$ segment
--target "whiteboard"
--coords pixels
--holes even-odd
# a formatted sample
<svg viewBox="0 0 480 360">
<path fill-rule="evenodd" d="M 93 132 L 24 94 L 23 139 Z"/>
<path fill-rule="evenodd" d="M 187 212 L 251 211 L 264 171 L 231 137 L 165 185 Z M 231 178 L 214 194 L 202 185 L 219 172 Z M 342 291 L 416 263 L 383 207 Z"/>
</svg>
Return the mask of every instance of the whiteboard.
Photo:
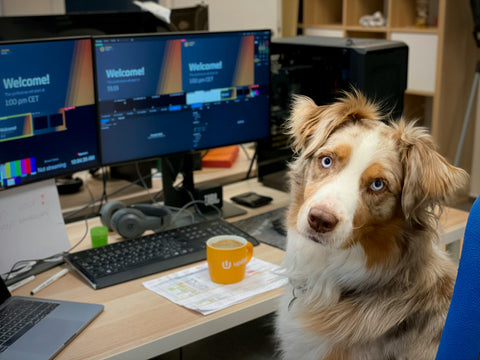
<svg viewBox="0 0 480 360">
<path fill-rule="evenodd" d="M 31 259 L 41 259 L 68 250 L 70 246 L 61 210 L 59 198 L 54 179 L 17 187 L 0 192 L 0 273 L 7 273 L 16 261 Z"/>
</svg>

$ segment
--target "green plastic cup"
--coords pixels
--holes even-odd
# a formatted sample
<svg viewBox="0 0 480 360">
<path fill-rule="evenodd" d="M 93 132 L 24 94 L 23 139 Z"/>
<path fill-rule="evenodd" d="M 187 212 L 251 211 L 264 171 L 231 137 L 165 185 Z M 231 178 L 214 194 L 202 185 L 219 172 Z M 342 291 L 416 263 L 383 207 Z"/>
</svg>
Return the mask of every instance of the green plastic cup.
<svg viewBox="0 0 480 360">
<path fill-rule="evenodd" d="M 95 226 L 97 227 L 92 227 L 90 231 L 91 237 L 92 248 L 103 246 L 107 244 L 108 242 L 108 228 L 105 226 Z"/>
</svg>

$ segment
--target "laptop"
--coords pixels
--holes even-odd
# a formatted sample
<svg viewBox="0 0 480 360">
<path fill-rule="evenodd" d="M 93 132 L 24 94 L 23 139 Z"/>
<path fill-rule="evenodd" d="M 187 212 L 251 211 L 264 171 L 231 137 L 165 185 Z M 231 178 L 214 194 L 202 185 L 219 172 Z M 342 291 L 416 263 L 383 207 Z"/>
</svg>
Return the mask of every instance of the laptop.
<svg viewBox="0 0 480 360">
<path fill-rule="evenodd" d="M 9 359 L 24 360 L 40 360 L 51 359 L 94 319 L 103 311 L 103 305 L 55 300 L 18 296 L 12 296 L 0 276 L 0 360 Z M 24 321 L 18 313 L 26 313 L 26 328 L 19 324 Z M 13 315 L 13 308 L 17 309 Z"/>
</svg>

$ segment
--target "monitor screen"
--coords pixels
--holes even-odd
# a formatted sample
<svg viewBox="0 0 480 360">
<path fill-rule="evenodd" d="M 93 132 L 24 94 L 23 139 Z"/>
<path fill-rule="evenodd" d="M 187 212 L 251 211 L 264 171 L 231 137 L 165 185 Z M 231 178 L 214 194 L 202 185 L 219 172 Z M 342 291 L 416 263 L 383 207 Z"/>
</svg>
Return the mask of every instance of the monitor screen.
<svg viewBox="0 0 480 360">
<path fill-rule="evenodd" d="M 193 33 L 120 36 L 114 37 L 98 37 L 94 39 L 98 112 L 100 123 L 101 155 L 103 164 L 113 164 L 196 150 L 206 149 L 254 141 L 269 136 L 269 90 L 270 68 L 269 54 L 270 30 L 253 31 Z"/>
<path fill-rule="evenodd" d="M 61 176 L 99 165 L 97 128 L 94 89 L 91 39 L 76 39 L 7 43 L 0 43 L 0 67 L 1 71 L 0 100 L 0 190 L 24 183 Z"/>
</svg>

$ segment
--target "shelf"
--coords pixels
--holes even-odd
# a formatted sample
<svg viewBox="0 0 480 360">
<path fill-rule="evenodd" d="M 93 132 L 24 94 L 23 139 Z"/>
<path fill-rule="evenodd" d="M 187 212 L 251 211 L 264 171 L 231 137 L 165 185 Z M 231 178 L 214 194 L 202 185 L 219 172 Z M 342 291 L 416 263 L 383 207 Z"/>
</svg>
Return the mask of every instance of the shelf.
<svg viewBox="0 0 480 360">
<path fill-rule="evenodd" d="M 438 27 L 434 26 L 425 28 L 411 26 L 409 27 L 393 27 L 388 30 L 391 32 L 402 32 L 406 33 L 433 34 L 437 34 L 438 32 Z"/>
<path fill-rule="evenodd" d="M 320 29 L 339 30 L 344 30 L 344 26 L 341 24 L 330 24 L 324 25 L 326 24 L 321 25 L 317 24 L 307 25 L 303 24 L 300 26 L 304 29 L 309 28 Z"/>
<path fill-rule="evenodd" d="M 375 33 L 376 32 L 388 32 L 407 33 L 430 34 L 438 34 L 438 27 L 419 28 L 415 27 L 398 27 L 394 28 L 380 27 L 374 27 L 352 26 L 344 26 L 341 24 L 312 24 L 308 25 L 302 24 L 298 24 L 299 28 L 332 29 L 338 30 L 355 31 L 368 33 L 369 32 Z"/>
<path fill-rule="evenodd" d="M 476 62 L 480 57 L 480 50 L 476 45 L 472 33 L 474 25 L 469 1 L 437 0 L 428 0 L 428 9 L 423 9 L 423 16 L 417 0 L 303 0 L 303 32 L 310 35 L 340 37 L 385 39 L 404 42 L 409 48 L 406 98 L 405 107 L 407 114 L 421 119 L 421 123 L 429 128 L 441 154 L 451 161 L 455 157 L 457 143 L 462 129 L 458 120 L 458 113 L 464 115 L 468 100 L 464 91 L 470 89 L 473 81 L 472 74 Z M 361 27 L 359 21 L 362 16 L 373 14 L 380 10 L 387 20 L 385 27 Z M 473 131 L 469 131 L 465 143 L 465 147 L 460 165 L 468 171 L 471 167 L 472 156 L 468 149 L 472 148 Z M 425 27 L 416 26 L 418 22 L 425 22 Z"/>
<path fill-rule="evenodd" d="M 377 27 L 351 26 L 347 26 L 346 25 L 345 30 L 349 31 L 368 32 L 386 32 L 388 28 L 384 27 Z"/>
<path fill-rule="evenodd" d="M 391 6 L 389 14 L 390 18 L 390 28 L 413 28 L 417 22 L 417 0 L 390 0 L 390 4 Z M 426 24 L 430 27 L 435 27 L 434 25 L 438 22 L 439 12 L 439 0 L 429 0 L 429 3 L 427 13 Z"/>
<path fill-rule="evenodd" d="M 314 1 L 304 1 L 303 6 L 303 21 L 305 27 L 309 27 L 314 24 L 326 25 L 331 24 L 342 24 L 342 1 L 334 0 L 328 0 L 318 1 Z"/>
<path fill-rule="evenodd" d="M 434 97 L 434 92 L 417 90 L 411 89 L 406 89 L 405 92 L 405 94 L 410 95 L 420 96 L 427 97 Z"/>
<path fill-rule="evenodd" d="M 370 16 L 377 12 L 381 12 L 385 18 L 387 13 L 384 0 L 343 0 L 344 10 L 344 24 L 348 26 L 358 26 L 360 20 L 362 16 L 368 15 Z"/>
<path fill-rule="evenodd" d="M 422 94 L 418 94 L 418 92 L 412 93 L 406 92 L 404 98 L 404 105 L 403 116 L 407 119 L 417 121 L 417 124 L 431 129 L 432 125 L 431 121 L 432 113 L 433 100 L 433 96 L 425 96 Z"/>
</svg>

